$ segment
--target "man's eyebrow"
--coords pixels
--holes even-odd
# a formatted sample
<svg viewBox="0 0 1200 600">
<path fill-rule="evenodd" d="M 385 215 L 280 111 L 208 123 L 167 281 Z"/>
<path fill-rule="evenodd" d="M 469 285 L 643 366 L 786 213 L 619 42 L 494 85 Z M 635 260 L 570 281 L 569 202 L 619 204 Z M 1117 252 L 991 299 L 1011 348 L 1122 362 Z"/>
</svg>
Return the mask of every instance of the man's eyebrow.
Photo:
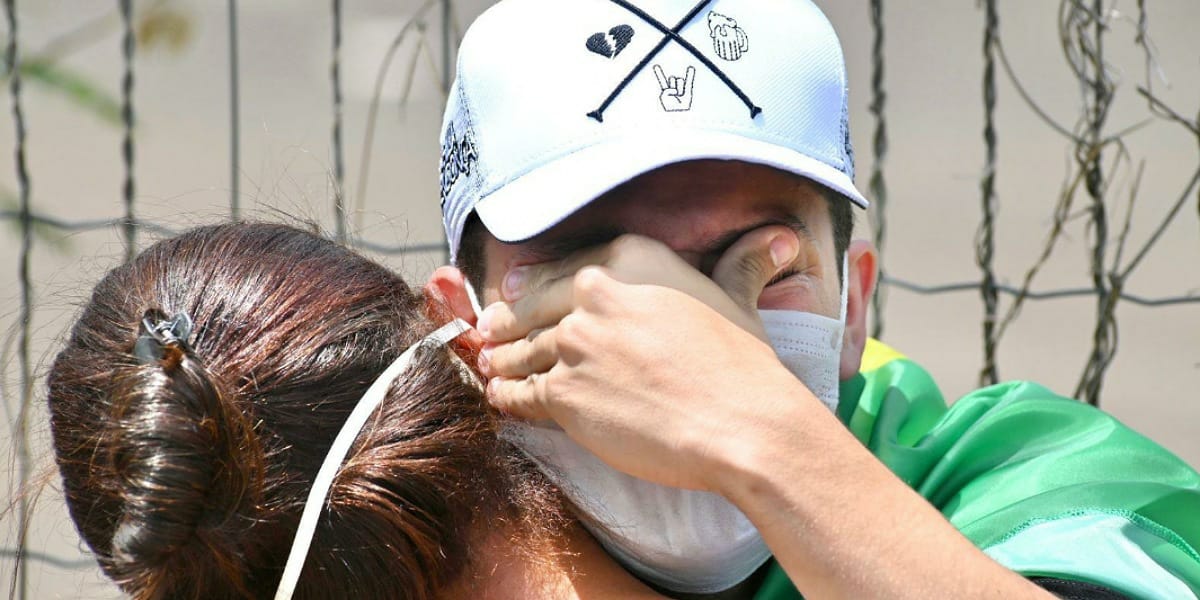
<svg viewBox="0 0 1200 600">
<path fill-rule="evenodd" d="M 516 253 L 515 263 L 531 264 L 562 259 L 580 250 L 610 242 L 628 232 L 624 228 L 614 225 L 604 225 L 579 232 L 544 240 L 532 240 Z"/>
<path fill-rule="evenodd" d="M 714 255 L 721 255 L 740 238 L 752 231 L 772 225 L 781 225 L 789 228 L 799 235 L 811 241 L 813 237 L 805 221 L 796 215 L 785 215 L 758 221 L 743 228 L 727 232 L 708 240 L 703 241 L 693 250 L 702 256 Z"/>
<path fill-rule="evenodd" d="M 798 235 L 811 242 L 815 240 L 806 222 L 797 215 L 787 214 L 758 221 L 743 228 L 727 232 L 700 243 L 692 251 L 699 255 L 700 259 L 699 269 L 707 275 L 711 273 L 716 263 L 735 242 L 750 232 L 767 226 L 780 225 L 790 228 Z"/>
</svg>

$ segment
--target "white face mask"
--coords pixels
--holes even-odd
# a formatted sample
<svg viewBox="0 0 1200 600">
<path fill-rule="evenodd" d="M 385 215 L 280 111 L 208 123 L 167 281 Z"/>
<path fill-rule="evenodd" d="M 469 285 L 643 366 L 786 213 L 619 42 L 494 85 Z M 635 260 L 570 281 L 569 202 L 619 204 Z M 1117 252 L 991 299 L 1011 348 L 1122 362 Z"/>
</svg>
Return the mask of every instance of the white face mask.
<svg viewBox="0 0 1200 600">
<path fill-rule="evenodd" d="M 843 260 L 841 283 L 841 298 L 839 318 L 835 319 L 813 313 L 794 310 L 758 310 L 771 345 L 782 363 L 819 399 L 832 411 L 836 412 L 839 400 L 839 375 L 848 299 L 848 257 Z"/>
<path fill-rule="evenodd" d="M 619 472 L 573 441 L 555 423 L 508 423 L 502 435 L 527 454 L 581 511 L 584 526 L 619 563 L 642 579 L 672 591 L 697 594 L 713 593 L 730 589 L 754 573 L 772 555 L 756 528 L 738 508 L 718 494 L 660 486 Z M 843 282 L 841 321 L 799 311 L 760 310 L 769 339 L 781 361 L 832 410 L 837 404 L 841 341 L 847 296 Z M 477 315 L 483 311 L 469 282 L 466 287 Z"/>
</svg>

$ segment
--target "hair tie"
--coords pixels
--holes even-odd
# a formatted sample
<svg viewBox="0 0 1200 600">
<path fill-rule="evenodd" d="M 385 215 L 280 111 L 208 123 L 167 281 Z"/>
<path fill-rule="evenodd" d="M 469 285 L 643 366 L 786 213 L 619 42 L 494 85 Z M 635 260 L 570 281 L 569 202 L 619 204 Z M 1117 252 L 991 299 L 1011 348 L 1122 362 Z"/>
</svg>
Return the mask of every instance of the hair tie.
<svg viewBox="0 0 1200 600">
<path fill-rule="evenodd" d="M 134 347 L 134 354 L 142 364 L 156 364 L 165 359 L 165 354 L 168 347 L 174 346 L 186 351 L 191 350 L 188 341 L 191 335 L 193 327 L 193 321 L 187 313 L 178 313 L 169 320 L 160 318 L 156 321 L 151 318 L 163 315 L 160 311 L 152 310 L 146 312 L 142 320 L 139 336 Z"/>
</svg>

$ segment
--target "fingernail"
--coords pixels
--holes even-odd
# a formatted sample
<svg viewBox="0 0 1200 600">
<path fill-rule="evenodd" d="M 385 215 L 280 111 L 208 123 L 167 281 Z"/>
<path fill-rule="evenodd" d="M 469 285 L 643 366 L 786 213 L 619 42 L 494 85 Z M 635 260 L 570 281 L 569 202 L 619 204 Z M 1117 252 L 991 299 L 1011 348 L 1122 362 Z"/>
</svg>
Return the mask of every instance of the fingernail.
<svg viewBox="0 0 1200 600">
<path fill-rule="evenodd" d="M 486 338 L 490 331 L 490 321 L 492 314 L 491 310 L 489 308 L 485 308 L 482 313 L 478 316 L 475 329 L 480 333 L 480 335 Z"/>
<path fill-rule="evenodd" d="M 523 267 L 517 267 L 509 271 L 506 275 L 503 284 L 503 292 L 507 301 L 514 301 L 520 298 L 524 292 L 523 287 L 527 273 L 527 269 Z"/>
<path fill-rule="evenodd" d="M 480 352 L 477 361 L 478 368 L 481 372 L 486 374 L 489 370 L 492 351 L 492 347 L 485 346 Z"/>
<path fill-rule="evenodd" d="M 773 239 L 770 243 L 769 247 L 774 266 L 777 268 L 781 267 L 793 261 L 797 256 L 799 249 L 794 236 L 788 235 L 780 235 Z"/>
</svg>

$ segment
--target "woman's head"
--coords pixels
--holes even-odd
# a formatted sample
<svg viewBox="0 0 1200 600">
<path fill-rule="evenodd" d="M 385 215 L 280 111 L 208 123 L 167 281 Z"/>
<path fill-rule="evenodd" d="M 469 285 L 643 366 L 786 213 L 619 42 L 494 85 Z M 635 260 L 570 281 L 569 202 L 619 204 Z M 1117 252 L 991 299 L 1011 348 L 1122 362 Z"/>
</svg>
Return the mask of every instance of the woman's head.
<svg viewBox="0 0 1200 600">
<path fill-rule="evenodd" d="M 437 326 L 422 299 L 390 271 L 316 235 L 280 225 L 232 224 L 196 229 L 154 245 L 131 262 L 110 272 L 97 286 L 49 375 L 49 405 L 56 453 L 71 516 L 106 573 L 134 597 L 264 597 L 275 591 L 311 483 L 332 441 L 360 397 L 390 362 Z M 456 580 L 471 566 L 471 550 L 485 532 L 504 532 L 517 547 L 545 547 L 562 521 L 557 497 L 515 452 L 497 438 L 496 421 L 470 377 L 446 349 L 420 351 L 361 434 L 332 487 L 296 594 L 304 597 L 426 598 Z M 137 340 L 176 315 L 187 315 L 193 323 L 183 342 L 160 338 L 149 357 Z"/>
</svg>

